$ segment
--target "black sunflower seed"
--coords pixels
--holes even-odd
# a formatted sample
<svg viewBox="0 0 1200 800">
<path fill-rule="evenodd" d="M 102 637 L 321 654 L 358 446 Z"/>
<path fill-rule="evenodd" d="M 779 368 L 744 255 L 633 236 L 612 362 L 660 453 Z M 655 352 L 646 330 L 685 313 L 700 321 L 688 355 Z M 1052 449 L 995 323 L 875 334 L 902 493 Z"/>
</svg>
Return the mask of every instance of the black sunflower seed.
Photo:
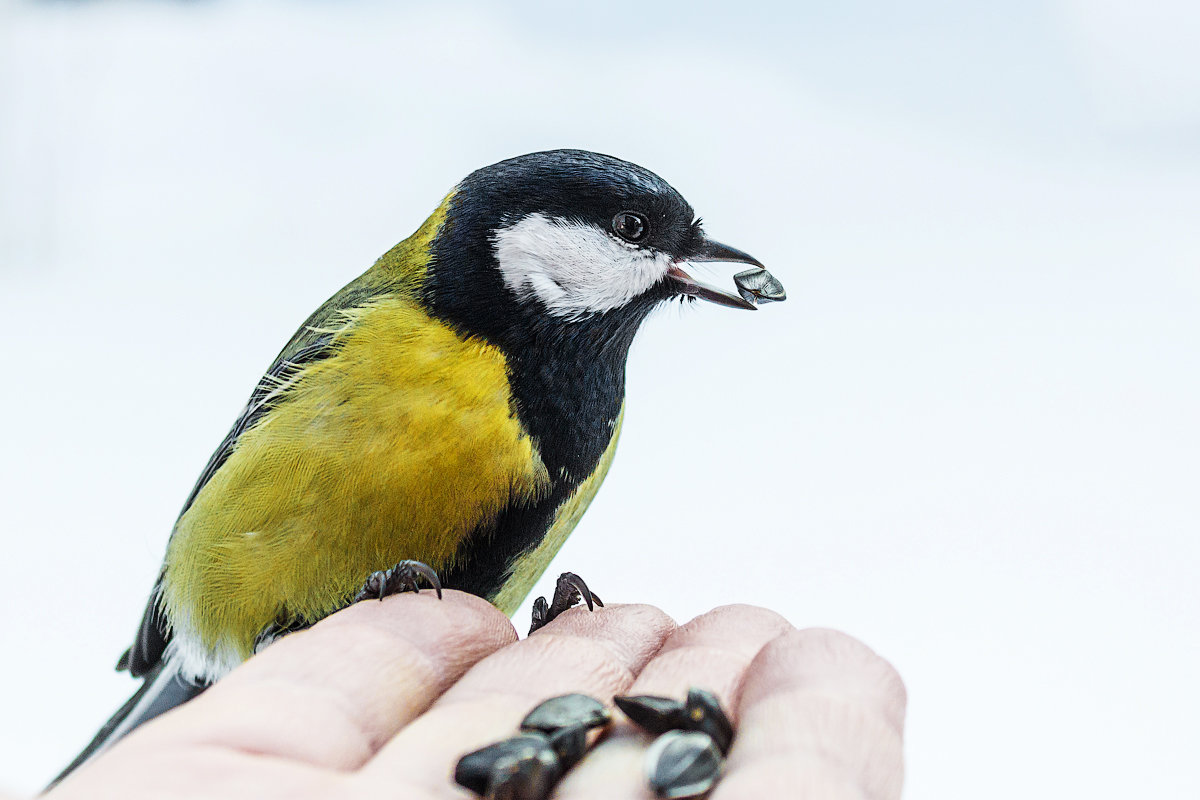
<svg viewBox="0 0 1200 800">
<path fill-rule="evenodd" d="M 584 694 L 569 694 L 546 700 L 533 709 L 524 719 L 520 726 L 523 731 L 539 731 L 549 734 L 559 729 L 577 726 L 582 726 L 589 729 L 605 725 L 612 719 L 609 710 L 600 702 Z"/>
<path fill-rule="evenodd" d="M 661 735 L 647 751 L 646 762 L 647 777 L 651 788 L 659 798 L 689 798 L 704 794 L 712 788 L 720 774 L 724 760 L 709 734 L 699 732 L 674 730 Z"/>
<path fill-rule="evenodd" d="M 564 771 L 560 757 L 547 737 L 538 733 L 526 733 L 493 744 L 463 756 L 457 764 L 454 777 L 456 782 L 489 800 L 545 800 Z"/>
</svg>

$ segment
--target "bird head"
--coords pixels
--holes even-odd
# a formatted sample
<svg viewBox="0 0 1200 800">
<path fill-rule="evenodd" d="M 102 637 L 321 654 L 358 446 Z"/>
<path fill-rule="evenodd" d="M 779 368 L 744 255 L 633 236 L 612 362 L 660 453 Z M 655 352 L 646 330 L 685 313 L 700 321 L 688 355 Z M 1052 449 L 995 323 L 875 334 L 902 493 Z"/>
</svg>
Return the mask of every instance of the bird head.
<svg viewBox="0 0 1200 800">
<path fill-rule="evenodd" d="M 451 197 L 445 223 L 433 249 L 432 274 L 425 293 L 432 307 L 473 330 L 493 319 L 511 332 L 512 327 L 566 330 L 599 326 L 634 329 L 654 306 L 675 297 L 702 299 L 729 307 L 752 310 L 757 307 L 746 296 L 705 284 L 694 278 L 690 265 L 701 262 L 734 262 L 762 269 L 762 265 L 748 254 L 709 238 L 686 200 L 662 178 L 637 165 L 613 157 L 580 150 L 556 150 L 519 156 L 475 171 L 460 184 Z"/>
</svg>

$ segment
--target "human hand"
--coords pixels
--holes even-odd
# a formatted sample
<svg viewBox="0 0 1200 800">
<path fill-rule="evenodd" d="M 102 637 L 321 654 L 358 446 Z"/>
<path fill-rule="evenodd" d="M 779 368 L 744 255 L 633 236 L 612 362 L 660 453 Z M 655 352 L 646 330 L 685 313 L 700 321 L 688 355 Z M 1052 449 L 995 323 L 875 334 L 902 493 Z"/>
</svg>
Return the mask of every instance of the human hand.
<svg viewBox="0 0 1200 800">
<path fill-rule="evenodd" d="M 680 627 L 653 606 L 629 605 L 568 612 L 521 642 L 509 621 L 491 605 L 471 595 L 449 590 L 440 602 L 429 591 L 358 603 L 309 629 L 280 640 L 185 706 L 149 722 L 70 776 L 46 796 L 54 799 L 111 797 L 341 798 L 351 797 L 465 798 L 471 795 L 450 778 L 459 756 L 514 734 L 520 720 L 539 702 L 556 695 L 580 691 L 608 703 L 614 694 L 656 694 L 682 698 L 690 685 L 714 690 L 738 729 L 723 777 L 711 794 L 713 800 L 768 797 L 895 798 L 901 794 L 905 690 L 895 670 L 858 641 L 831 630 L 796 630 L 774 612 L 747 606 L 723 606 Z M 558 798 L 650 798 L 641 762 L 649 740 L 623 720 L 558 785 Z"/>
</svg>

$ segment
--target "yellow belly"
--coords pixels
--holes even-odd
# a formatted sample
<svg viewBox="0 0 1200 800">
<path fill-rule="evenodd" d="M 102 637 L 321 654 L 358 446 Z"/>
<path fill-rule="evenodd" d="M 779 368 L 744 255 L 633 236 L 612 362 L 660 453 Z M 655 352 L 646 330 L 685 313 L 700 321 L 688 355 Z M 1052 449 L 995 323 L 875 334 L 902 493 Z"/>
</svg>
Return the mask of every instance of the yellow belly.
<svg viewBox="0 0 1200 800">
<path fill-rule="evenodd" d="M 337 333 L 337 354 L 308 366 L 280 403 L 240 437 L 232 453 L 179 520 L 167 553 L 163 601 L 175 633 L 243 659 L 251 653 L 256 635 L 281 615 L 316 620 L 345 604 L 370 572 L 409 557 L 441 569 L 448 567 L 465 535 L 492 520 L 507 504 L 534 502 L 550 482 L 536 448 L 513 414 L 504 356 L 494 347 L 461 337 L 426 315 L 410 300 L 392 296 L 347 313 L 347 325 Z"/>
</svg>

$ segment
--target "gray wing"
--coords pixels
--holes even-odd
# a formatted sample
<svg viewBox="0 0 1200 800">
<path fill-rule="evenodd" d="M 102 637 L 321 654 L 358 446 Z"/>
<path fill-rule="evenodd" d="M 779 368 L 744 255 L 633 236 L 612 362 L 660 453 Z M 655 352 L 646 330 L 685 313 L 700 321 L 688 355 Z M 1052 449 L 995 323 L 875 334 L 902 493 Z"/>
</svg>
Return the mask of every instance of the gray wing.
<svg viewBox="0 0 1200 800">
<path fill-rule="evenodd" d="M 180 517 L 189 509 L 202 489 L 228 459 L 241 435 L 278 403 L 282 389 L 290 384 L 304 367 L 329 356 L 335 351 L 332 334 L 321 334 L 298 349 L 289 347 L 284 350 L 259 382 L 242 412 L 211 457 L 184 504 Z M 146 607 L 133 645 L 123 653 L 117 664 L 118 671 L 128 669 L 136 678 L 146 675 L 159 663 L 166 648 L 170 635 L 159 600 L 164 575 L 160 572 Z"/>
<path fill-rule="evenodd" d="M 240 436 L 280 400 L 280 389 L 294 379 L 305 366 L 332 355 L 337 348 L 329 327 L 340 327 L 339 316 L 343 310 L 359 306 L 392 288 L 385 284 L 373 282 L 369 271 L 339 291 L 310 316 L 279 354 L 258 384 L 238 419 L 211 457 L 180 512 L 180 517 L 190 508 L 198 494 L 230 456 Z M 160 602 L 163 576 L 160 572 L 148 602 L 134 644 L 118 659 L 117 670 L 127 669 L 135 676 L 144 676 L 160 661 L 170 637 Z"/>
</svg>

